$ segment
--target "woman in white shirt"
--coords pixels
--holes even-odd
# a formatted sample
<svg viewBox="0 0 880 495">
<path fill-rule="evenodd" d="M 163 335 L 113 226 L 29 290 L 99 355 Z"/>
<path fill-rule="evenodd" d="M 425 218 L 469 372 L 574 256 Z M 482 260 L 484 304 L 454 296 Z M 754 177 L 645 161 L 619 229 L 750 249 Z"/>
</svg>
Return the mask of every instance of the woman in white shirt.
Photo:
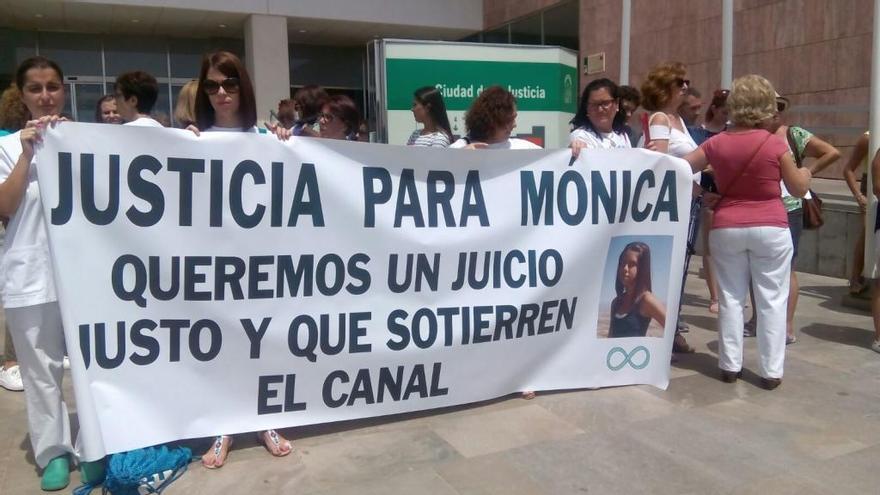
<svg viewBox="0 0 880 495">
<path fill-rule="evenodd" d="M 452 134 L 444 101 L 439 90 L 432 86 L 426 86 L 415 91 L 412 106 L 413 115 L 415 120 L 423 125 L 422 129 L 417 129 L 412 133 L 407 142 L 408 146 L 442 147 L 444 148 L 449 146 Z"/>
<path fill-rule="evenodd" d="M 571 123 L 574 129 L 570 134 L 570 145 L 573 157 L 577 157 L 582 149 L 600 149 L 631 148 L 631 144 L 625 130 L 626 114 L 619 108 L 619 100 L 618 87 L 611 79 L 601 78 L 590 82 L 583 91 L 579 107 Z"/>
<path fill-rule="evenodd" d="M 237 56 L 229 52 L 219 51 L 205 56 L 202 63 L 196 96 L 195 109 L 197 127 L 189 126 L 191 130 L 198 134 L 200 128 L 205 132 L 258 132 L 256 125 L 257 115 L 254 89 L 245 67 Z M 221 467 L 225 464 L 232 441 L 232 435 L 217 435 L 211 447 L 202 457 L 202 464 L 207 468 L 212 469 Z M 258 433 L 258 438 L 272 455 L 280 457 L 288 455 L 292 450 L 291 443 L 274 430 L 266 430 Z"/>
<path fill-rule="evenodd" d="M 650 112 L 649 127 L 652 149 L 659 152 L 681 158 L 697 148 L 697 145 L 686 128 L 684 121 L 678 113 L 678 109 L 684 100 L 686 90 L 690 83 L 687 77 L 684 65 L 678 62 L 670 62 L 662 64 L 651 69 L 641 87 L 644 108 Z M 638 146 L 644 148 L 647 144 L 643 135 Z"/>
<path fill-rule="evenodd" d="M 58 122 L 66 100 L 62 71 L 55 62 L 40 56 L 24 60 L 16 71 L 15 81 L 30 117 L 23 130 L 0 139 L 0 216 L 8 219 L 0 273 L 0 286 L 7 323 L 17 352 L 27 406 L 29 435 L 36 463 L 43 471 L 41 483 L 42 490 L 62 490 L 69 482 L 70 455 L 75 453 L 71 440 L 68 411 L 62 395 L 63 361 L 66 352 L 62 321 L 56 295 L 46 227 L 40 202 L 40 192 L 35 169 L 31 164 L 43 131 Z M 100 462 L 82 462 L 81 477 L 84 482 L 96 482 L 103 478 L 103 468 Z"/>
<path fill-rule="evenodd" d="M 466 136 L 451 144 L 449 148 L 492 149 L 542 149 L 538 145 L 527 140 L 511 137 L 512 130 L 516 127 L 516 119 L 517 113 L 515 97 L 507 90 L 500 86 L 489 86 L 474 100 L 465 117 L 465 124 L 468 132 Z"/>
<path fill-rule="evenodd" d="M 690 83 L 687 77 L 685 66 L 679 62 L 667 62 L 652 68 L 647 75 L 641 87 L 643 107 L 650 112 L 649 125 L 650 142 L 646 143 L 644 134 L 640 139 L 638 147 L 645 147 L 680 158 L 697 149 L 697 145 L 688 131 L 684 121 L 679 114 L 678 110 L 685 98 L 685 93 Z M 679 320 L 673 343 L 673 353 L 692 353 L 696 350 L 688 344 L 681 332 L 683 326 Z"/>
</svg>

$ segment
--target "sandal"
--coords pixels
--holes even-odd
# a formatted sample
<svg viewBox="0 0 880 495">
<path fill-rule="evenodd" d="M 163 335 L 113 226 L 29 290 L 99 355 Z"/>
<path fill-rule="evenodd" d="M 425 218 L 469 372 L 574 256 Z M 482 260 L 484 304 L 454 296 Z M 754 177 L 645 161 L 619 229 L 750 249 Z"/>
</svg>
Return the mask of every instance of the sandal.
<svg viewBox="0 0 880 495">
<path fill-rule="evenodd" d="M 709 306 L 709 312 L 714 314 L 718 314 L 719 312 L 719 304 L 718 300 L 711 300 Z"/>
<path fill-rule="evenodd" d="M 757 335 L 756 326 L 756 320 L 750 320 L 744 324 L 744 328 L 743 333 L 744 337 L 754 337 Z"/>
<path fill-rule="evenodd" d="M 208 469 L 216 469 L 222 467 L 225 463 L 233 441 L 231 436 L 227 435 L 216 436 L 212 446 L 205 455 L 202 456 L 202 465 Z M 213 454 L 213 462 L 208 462 L 204 456 L 208 454 Z"/>
<path fill-rule="evenodd" d="M 274 429 L 260 432 L 257 434 L 258 440 L 262 442 L 266 448 L 273 456 L 280 457 L 288 455 L 292 450 L 291 442 L 281 436 Z"/>
<path fill-rule="evenodd" d="M 856 279 L 851 279 L 849 282 L 849 295 L 858 295 L 865 291 L 868 287 L 868 285 L 864 283 L 864 278 L 860 277 Z"/>
</svg>

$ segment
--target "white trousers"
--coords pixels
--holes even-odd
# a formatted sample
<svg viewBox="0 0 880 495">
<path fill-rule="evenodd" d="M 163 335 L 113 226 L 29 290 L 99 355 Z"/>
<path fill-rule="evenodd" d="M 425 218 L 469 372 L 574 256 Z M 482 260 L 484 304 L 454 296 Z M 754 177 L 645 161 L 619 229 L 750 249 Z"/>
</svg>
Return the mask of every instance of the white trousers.
<svg viewBox="0 0 880 495">
<path fill-rule="evenodd" d="M 65 343 L 59 307 L 57 302 L 25 307 L 5 309 L 8 326 L 14 342 L 23 382 L 27 408 L 29 434 L 37 465 L 43 469 L 53 458 L 75 452 L 72 445 L 68 411 L 62 397 L 63 359 L 65 352 Z"/>
<path fill-rule="evenodd" d="M 743 311 L 748 296 L 750 279 L 754 289 L 756 310 L 758 315 L 757 340 L 759 355 L 759 375 L 768 378 L 782 378 L 786 337 L 786 316 L 793 248 L 789 229 L 777 227 L 714 228 L 709 235 L 710 248 L 717 277 L 719 292 L 719 367 L 723 370 L 736 372 L 742 369 L 743 351 Z"/>
</svg>

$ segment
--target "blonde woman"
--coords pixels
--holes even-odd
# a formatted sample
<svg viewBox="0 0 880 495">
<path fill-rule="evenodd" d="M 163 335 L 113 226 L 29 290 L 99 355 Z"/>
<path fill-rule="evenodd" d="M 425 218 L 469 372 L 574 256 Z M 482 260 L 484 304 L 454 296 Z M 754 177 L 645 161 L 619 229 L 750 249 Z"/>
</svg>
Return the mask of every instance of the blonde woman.
<svg viewBox="0 0 880 495">
<path fill-rule="evenodd" d="M 731 383 L 741 376 L 743 348 L 743 309 L 751 278 L 755 292 L 758 327 L 759 372 L 762 386 L 771 391 L 782 383 L 786 339 L 786 311 L 793 249 L 786 210 L 781 201 L 780 179 L 793 197 L 803 197 L 808 190 L 811 174 L 808 168 L 797 168 L 786 141 L 762 128 L 777 115 L 775 90 L 768 80 L 756 75 L 749 75 L 734 80 L 727 102 L 733 126 L 705 143 L 685 157 L 695 172 L 702 171 L 711 162 L 721 199 L 716 206 L 709 241 L 718 282 L 720 299 L 719 328 L 719 364 L 722 380 Z"/>
<path fill-rule="evenodd" d="M 174 112 L 174 120 L 178 128 L 185 128 L 196 123 L 195 108 L 196 95 L 199 81 L 191 80 L 184 85 L 180 90 Z"/>
</svg>

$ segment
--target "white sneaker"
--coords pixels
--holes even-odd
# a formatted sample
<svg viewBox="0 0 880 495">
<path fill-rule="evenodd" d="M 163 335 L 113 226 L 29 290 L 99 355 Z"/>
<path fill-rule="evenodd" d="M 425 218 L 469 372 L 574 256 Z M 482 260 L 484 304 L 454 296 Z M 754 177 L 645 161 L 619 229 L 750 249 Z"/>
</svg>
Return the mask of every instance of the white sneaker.
<svg viewBox="0 0 880 495">
<path fill-rule="evenodd" d="M 68 370 L 70 369 L 70 361 L 68 356 L 64 356 L 63 361 L 63 369 Z"/>
<path fill-rule="evenodd" d="M 880 340 L 874 340 L 871 345 L 871 349 L 876 352 L 880 353 Z"/>
<path fill-rule="evenodd" d="M 0 369 L 0 386 L 11 391 L 22 391 L 24 387 L 23 386 L 19 365 L 15 365 L 5 369 Z"/>
</svg>

